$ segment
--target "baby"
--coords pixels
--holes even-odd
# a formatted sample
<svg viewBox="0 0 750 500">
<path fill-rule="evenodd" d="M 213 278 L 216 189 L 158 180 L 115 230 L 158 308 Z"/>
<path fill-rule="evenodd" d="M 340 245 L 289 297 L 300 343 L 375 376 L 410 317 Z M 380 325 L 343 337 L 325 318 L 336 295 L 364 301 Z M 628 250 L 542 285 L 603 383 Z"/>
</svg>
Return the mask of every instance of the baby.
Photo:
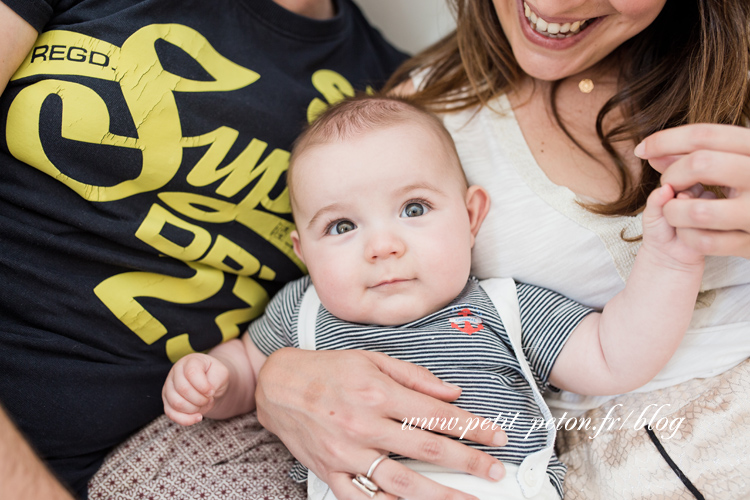
<svg viewBox="0 0 750 500">
<path fill-rule="evenodd" d="M 652 192 L 643 218 L 644 240 L 625 288 L 599 313 L 547 289 L 503 279 L 480 282 L 470 276 L 471 247 L 491 204 L 485 189 L 468 185 L 450 136 L 436 117 L 400 98 L 363 96 L 344 101 L 327 110 L 299 139 L 291 155 L 288 180 L 296 230 L 291 234 L 295 252 L 309 269 L 309 276 L 288 284 L 271 301 L 264 316 L 251 324 L 247 333 L 204 354 L 191 354 L 176 362 L 162 390 L 166 414 L 177 423 L 190 426 L 205 417 L 227 418 L 253 409 L 256 377 L 266 357 L 281 347 L 373 350 L 424 366 L 445 381 L 464 389 L 455 405 L 495 422 L 499 415 L 512 416 L 499 447 L 470 444 L 500 459 L 506 467 L 506 476 L 499 483 L 423 463 L 383 457 L 351 483 L 372 498 L 388 474 L 405 465 L 433 479 L 481 498 L 561 498 L 565 468 L 553 454 L 555 427 L 538 424 L 552 418 L 539 392 L 550 386 L 582 394 L 619 394 L 647 383 L 670 359 L 688 326 L 702 276 L 704 258 L 683 245 L 663 217 L 662 208 L 675 194 L 669 185 Z M 307 483 L 310 498 L 335 498 L 325 484 L 311 473 Z M 299 464 L 293 472 L 301 480 L 307 471 Z"/>
</svg>

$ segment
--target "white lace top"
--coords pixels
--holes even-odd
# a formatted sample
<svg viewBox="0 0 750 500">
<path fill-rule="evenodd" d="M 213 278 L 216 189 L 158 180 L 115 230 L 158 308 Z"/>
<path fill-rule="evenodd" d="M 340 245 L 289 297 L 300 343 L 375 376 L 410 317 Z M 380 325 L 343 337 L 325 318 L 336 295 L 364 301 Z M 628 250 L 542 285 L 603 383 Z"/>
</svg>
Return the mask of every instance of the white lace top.
<svg viewBox="0 0 750 500">
<path fill-rule="evenodd" d="M 624 287 L 640 243 L 628 243 L 620 236 L 638 236 L 641 232 L 641 217 L 605 217 L 590 213 L 576 203 L 577 195 L 569 189 L 552 183 L 536 162 L 524 139 L 507 98 L 503 96 L 492 103 L 492 108 L 455 112 L 443 116 L 444 123 L 453 136 L 469 182 L 481 185 L 489 191 L 492 203 L 490 212 L 479 233 L 473 255 L 472 273 L 481 279 L 505 277 L 552 289 L 586 305 L 599 309 Z M 745 259 L 710 257 L 707 263 L 702 289 L 689 331 L 675 356 L 654 380 L 639 390 L 644 391 L 673 385 L 692 378 L 716 375 L 730 368 L 750 356 L 750 262 Z M 598 406 L 605 399 L 589 398 L 585 401 L 575 395 L 564 393 L 550 404 L 559 408 L 578 408 Z"/>
</svg>

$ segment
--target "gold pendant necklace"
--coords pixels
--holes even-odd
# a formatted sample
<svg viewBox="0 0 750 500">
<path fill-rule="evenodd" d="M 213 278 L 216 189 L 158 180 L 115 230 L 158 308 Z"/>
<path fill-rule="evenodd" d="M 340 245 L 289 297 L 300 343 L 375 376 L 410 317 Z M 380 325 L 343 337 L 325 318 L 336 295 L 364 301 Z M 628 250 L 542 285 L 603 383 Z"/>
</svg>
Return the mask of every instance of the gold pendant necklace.
<svg viewBox="0 0 750 500">
<path fill-rule="evenodd" d="M 594 84 L 592 80 L 587 78 L 581 80 L 578 85 L 579 90 L 583 93 L 588 94 L 592 92 L 594 88 Z"/>
</svg>

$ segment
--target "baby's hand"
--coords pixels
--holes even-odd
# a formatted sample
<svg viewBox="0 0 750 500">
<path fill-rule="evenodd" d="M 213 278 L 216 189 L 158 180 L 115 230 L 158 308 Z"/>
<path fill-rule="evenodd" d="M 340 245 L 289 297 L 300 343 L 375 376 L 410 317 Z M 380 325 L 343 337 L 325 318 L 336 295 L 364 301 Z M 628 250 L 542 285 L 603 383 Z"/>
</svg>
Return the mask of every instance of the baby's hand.
<svg viewBox="0 0 750 500">
<path fill-rule="evenodd" d="M 181 358 L 172 368 L 163 387 L 162 395 L 165 414 L 172 420 L 181 425 L 192 425 L 201 421 L 204 415 L 213 408 L 216 398 L 222 396 L 227 390 L 229 375 L 227 367 L 216 358 L 205 354 L 195 353 Z"/>
<path fill-rule="evenodd" d="M 671 200 L 675 199 L 675 192 L 671 185 L 666 184 L 652 192 L 647 201 L 647 205 L 643 215 L 643 246 L 661 259 L 663 264 L 667 265 L 692 266 L 702 264 L 704 260 L 704 256 L 680 240 L 677 230 L 669 224 L 664 216 L 664 206 Z"/>
</svg>

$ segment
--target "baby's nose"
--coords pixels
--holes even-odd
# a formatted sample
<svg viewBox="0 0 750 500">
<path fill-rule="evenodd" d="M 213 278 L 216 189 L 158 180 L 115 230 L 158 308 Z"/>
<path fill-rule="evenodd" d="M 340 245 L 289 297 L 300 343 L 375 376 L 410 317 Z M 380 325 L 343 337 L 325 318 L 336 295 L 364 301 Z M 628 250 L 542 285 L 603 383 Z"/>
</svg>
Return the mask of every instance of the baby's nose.
<svg viewBox="0 0 750 500">
<path fill-rule="evenodd" d="M 383 259 L 391 257 L 400 257 L 405 252 L 406 246 L 403 240 L 395 234 L 387 231 L 379 231 L 369 239 L 366 254 L 368 260 L 373 261 L 379 259 Z"/>
</svg>

